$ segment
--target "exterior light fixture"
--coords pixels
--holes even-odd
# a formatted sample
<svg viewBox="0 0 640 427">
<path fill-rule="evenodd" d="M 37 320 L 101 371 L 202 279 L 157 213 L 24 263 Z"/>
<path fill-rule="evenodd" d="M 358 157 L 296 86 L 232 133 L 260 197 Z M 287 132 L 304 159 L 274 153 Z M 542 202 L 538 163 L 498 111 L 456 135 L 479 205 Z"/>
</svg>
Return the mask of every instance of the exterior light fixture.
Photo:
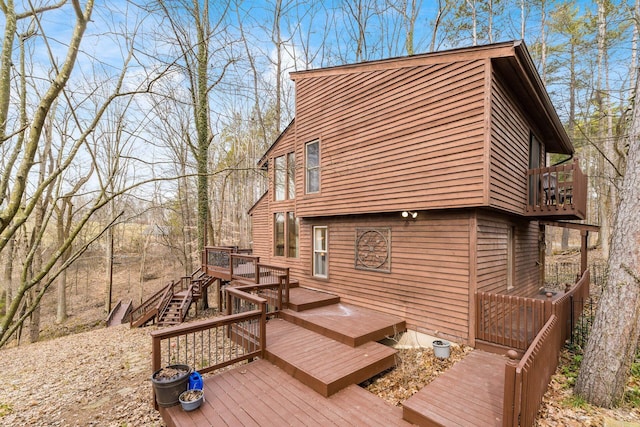
<svg viewBox="0 0 640 427">
<path fill-rule="evenodd" d="M 403 218 L 409 218 L 416 219 L 418 215 L 418 213 L 414 211 L 403 211 L 401 214 Z"/>
</svg>

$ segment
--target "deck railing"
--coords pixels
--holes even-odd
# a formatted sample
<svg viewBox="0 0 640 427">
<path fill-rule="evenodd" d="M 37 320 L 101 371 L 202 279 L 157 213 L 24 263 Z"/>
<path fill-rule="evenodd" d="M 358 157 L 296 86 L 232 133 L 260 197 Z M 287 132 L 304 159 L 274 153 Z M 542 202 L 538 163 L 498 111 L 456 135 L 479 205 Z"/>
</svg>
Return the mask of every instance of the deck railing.
<svg viewBox="0 0 640 427">
<path fill-rule="evenodd" d="M 289 298 L 290 283 L 289 268 L 262 264 L 256 264 L 256 274 L 248 276 L 236 277 L 231 282 L 229 286 L 225 287 L 225 291 L 229 289 L 238 289 L 264 298 L 267 302 L 267 313 L 274 313 L 288 306 Z M 224 307 L 227 313 L 230 308 L 228 298 L 226 298 Z"/>
<path fill-rule="evenodd" d="M 476 339 L 524 351 L 528 348 L 544 324 L 551 312 L 551 301 L 507 295 L 489 293 L 478 291 L 476 295 Z"/>
<path fill-rule="evenodd" d="M 152 342 L 152 372 L 158 371 L 162 366 L 177 364 L 186 364 L 202 373 L 214 371 L 236 363 L 246 361 L 258 357 L 264 358 L 264 351 L 266 347 L 266 300 L 237 289 L 229 290 L 232 300 L 232 307 L 235 300 L 242 301 L 241 305 L 247 309 L 247 311 L 170 327 L 151 332 Z"/>
<path fill-rule="evenodd" d="M 562 344 L 562 327 L 557 316 L 553 313 L 544 325 L 529 348 L 519 362 L 513 361 L 507 362 L 505 366 L 505 377 L 503 411 L 503 426 L 507 427 L 516 426 L 532 426 L 551 378 L 558 365 L 558 358 Z"/>
<path fill-rule="evenodd" d="M 202 253 L 202 269 L 209 275 L 228 281 L 234 278 L 249 278 L 254 277 L 257 273 L 257 265 L 259 261 L 259 257 L 251 255 L 251 250 L 243 250 L 236 247 L 214 246 L 209 246 L 204 249 Z"/>
<path fill-rule="evenodd" d="M 548 296 L 544 299 L 537 299 L 476 291 L 476 338 L 489 343 L 505 346 L 516 350 L 523 351 L 527 350 L 552 313 L 558 316 L 558 320 L 562 327 L 563 340 L 569 339 L 573 327 L 581 313 L 581 305 L 573 302 L 577 300 L 585 301 L 589 295 L 590 273 L 587 269 L 576 283 L 559 298 L 553 301 Z"/>
<path fill-rule="evenodd" d="M 528 185 L 526 214 L 533 216 L 573 216 L 584 219 L 586 212 L 587 186 L 587 179 L 580 169 L 577 160 L 571 163 L 527 170 L 527 179 Z"/>
</svg>

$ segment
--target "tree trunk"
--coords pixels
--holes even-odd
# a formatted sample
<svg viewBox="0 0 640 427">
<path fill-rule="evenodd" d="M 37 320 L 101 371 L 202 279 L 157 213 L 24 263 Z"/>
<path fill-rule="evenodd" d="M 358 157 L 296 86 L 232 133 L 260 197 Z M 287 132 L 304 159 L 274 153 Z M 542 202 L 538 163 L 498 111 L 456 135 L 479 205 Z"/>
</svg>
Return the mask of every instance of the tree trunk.
<svg viewBox="0 0 640 427">
<path fill-rule="evenodd" d="M 640 252 L 638 245 L 640 237 L 640 164 L 640 87 L 636 82 L 634 111 L 629 136 L 629 147 L 626 170 L 623 180 L 621 199 L 614 224 L 608 266 L 608 277 L 601 296 L 582 364 L 576 384 L 575 392 L 592 404 L 607 407 L 615 406 L 622 400 L 631 364 L 635 356 L 639 334 L 640 304 Z"/>
</svg>

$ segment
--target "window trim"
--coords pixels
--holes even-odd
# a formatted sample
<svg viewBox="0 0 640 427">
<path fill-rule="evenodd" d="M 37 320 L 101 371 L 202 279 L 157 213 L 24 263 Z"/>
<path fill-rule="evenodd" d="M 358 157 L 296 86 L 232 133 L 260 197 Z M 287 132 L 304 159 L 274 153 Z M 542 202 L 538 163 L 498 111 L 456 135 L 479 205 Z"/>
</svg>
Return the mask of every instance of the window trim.
<svg viewBox="0 0 640 427">
<path fill-rule="evenodd" d="M 329 275 L 329 271 L 328 230 L 328 226 L 313 226 L 312 231 L 312 273 L 313 278 L 328 279 Z M 319 274 L 316 269 L 317 269 L 316 256 L 317 253 L 324 253 L 325 260 L 324 264 L 325 268 L 324 274 Z M 319 250 L 316 249 L 316 230 L 320 230 L 320 229 L 324 230 L 324 245 L 323 249 Z"/>
<path fill-rule="evenodd" d="M 273 257 L 295 258 L 299 258 L 300 238 L 300 233 L 299 220 L 294 211 L 278 211 L 273 213 Z M 283 218 L 282 229 L 282 241 L 283 245 L 282 254 L 279 254 L 277 250 L 278 240 L 277 219 L 280 214 Z M 291 255 L 291 232 L 290 221 L 292 218 L 296 225 L 296 232 L 295 236 L 296 242 L 295 255 Z"/>
</svg>

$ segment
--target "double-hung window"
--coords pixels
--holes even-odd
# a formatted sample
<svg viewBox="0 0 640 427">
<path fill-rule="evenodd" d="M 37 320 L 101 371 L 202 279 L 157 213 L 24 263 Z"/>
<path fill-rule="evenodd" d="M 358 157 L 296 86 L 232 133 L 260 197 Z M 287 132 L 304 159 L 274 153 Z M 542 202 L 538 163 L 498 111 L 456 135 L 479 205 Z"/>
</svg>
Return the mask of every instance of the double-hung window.
<svg viewBox="0 0 640 427">
<path fill-rule="evenodd" d="M 328 257 L 327 226 L 313 226 L 313 274 L 315 277 L 326 278 L 328 277 Z"/>
</svg>

